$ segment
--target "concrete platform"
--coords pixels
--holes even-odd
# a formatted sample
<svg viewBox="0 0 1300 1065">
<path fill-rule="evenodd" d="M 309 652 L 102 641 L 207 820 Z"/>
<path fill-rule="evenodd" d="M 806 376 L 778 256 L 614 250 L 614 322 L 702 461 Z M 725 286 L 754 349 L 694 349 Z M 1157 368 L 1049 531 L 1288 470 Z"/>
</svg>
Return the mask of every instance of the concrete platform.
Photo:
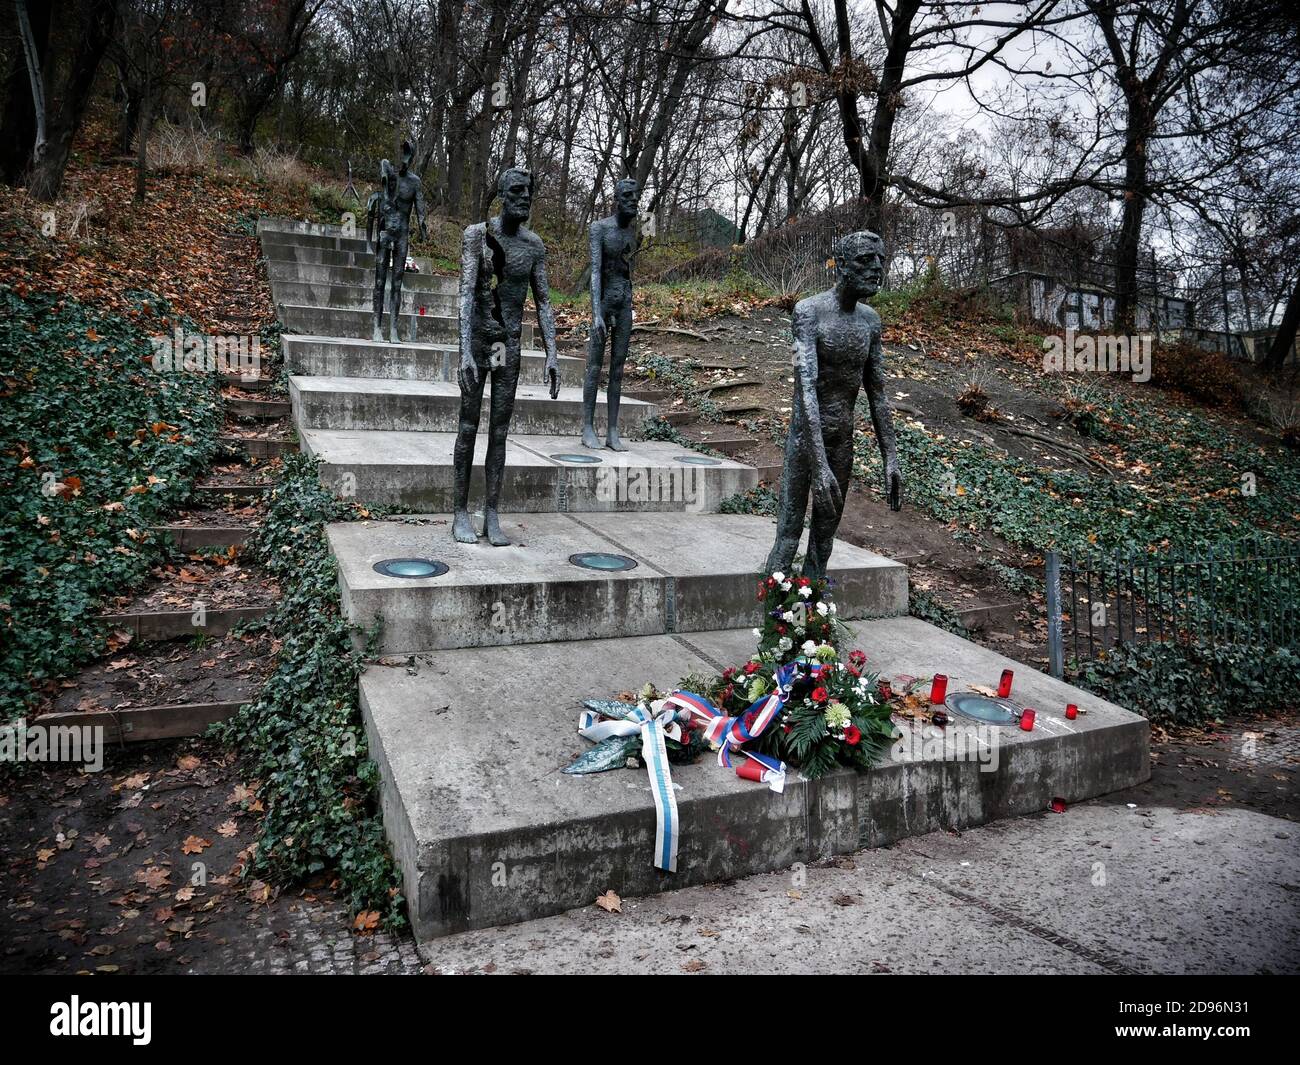
<svg viewBox="0 0 1300 1065">
<path fill-rule="evenodd" d="M 339 232 L 334 233 L 304 232 L 285 233 L 281 232 L 265 231 L 259 235 L 264 247 L 279 246 L 318 248 L 339 251 L 364 252 L 371 251 L 374 247 L 365 240 L 365 228 L 363 223 L 357 228 L 358 236 L 346 237 Z"/>
<path fill-rule="evenodd" d="M 460 390 L 455 382 L 321 376 L 293 376 L 289 379 L 291 404 L 297 428 L 454 432 L 459 424 Z M 554 400 L 540 383 L 529 382 L 518 384 L 510 433 L 524 435 L 579 435 L 582 423 L 582 389 L 562 387 Z M 645 419 L 655 414 L 658 408 L 644 401 L 624 400 L 620 410 L 620 426 L 625 434 L 632 437 Z M 601 434 L 605 430 L 604 394 L 598 394 L 596 425 Z M 485 408 L 480 420 L 481 431 L 487 431 L 487 413 Z"/>
<path fill-rule="evenodd" d="M 618 513 L 502 515 L 502 528 L 516 543 L 505 548 L 454 542 L 447 514 L 396 521 L 331 524 L 326 532 L 337 561 L 344 616 L 365 628 L 381 620 L 380 646 L 384 653 L 702 631 L 754 623 L 756 582 L 775 534 L 772 519 L 746 515 L 647 513 Z M 905 614 L 907 609 L 907 573 L 904 565 L 838 541 L 831 568 L 839 611 L 847 618 Z M 384 576 L 373 568 L 384 559 L 425 557 L 444 562 L 450 570 L 440 577 L 417 579 Z M 570 557 L 583 552 L 614 553 L 634 559 L 636 568 L 611 572 L 580 568 Z"/>
<path fill-rule="evenodd" d="M 362 309 L 344 309 L 296 304 L 276 304 L 277 315 L 286 332 L 323 336 L 366 338 L 371 337 L 373 324 L 371 311 Z M 449 315 L 423 315 L 402 313 L 399 317 L 399 336 L 401 340 L 440 343 L 459 343 L 459 322 L 457 317 Z M 523 347 L 533 347 L 535 329 L 530 321 L 523 321 L 521 331 L 521 342 Z M 382 317 L 382 327 L 386 337 L 389 316 L 386 312 Z"/>
<path fill-rule="evenodd" d="M 312 336 L 303 334 L 282 334 L 281 345 L 289 373 L 319 376 L 454 381 L 459 363 L 459 347 L 453 344 L 377 343 L 368 339 Z M 562 386 L 581 387 L 586 362 L 576 357 L 560 355 L 558 359 Z M 545 365 L 545 354 L 535 348 L 521 352 L 523 380 L 542 380 Z"/>
<path fill-rule="evenodd" d="M 367 281 L 361 284 L 322 283 L 271 280 L 272 302 L 346 309 L 370 310 L 373 306 L 373 274 Z M 418 313 L 423 306 L 425 315 L 452 316 L 457 315 L 457 297 L 454 291 L 446 292 L 440 284 L 437 289 L 429 287 L 406 286 L 404 281 L 402 296 L 402 313 Z"/>
<path fill-rule="evenodd" d="M 464 930 L 516 922 L 589 904 L 607 889 L 626 898 L 810 862 L 942 828 L 959 830 L 997 818 L 1042 811 L 1057 796 L 1071 803 L 1138 783 L 1150 775 L 1146 720 L 910 617 L 851 623 L 871 668 L 885 675 L 947 672 L 952 690 L 996 683 L 1003 667 L 1016 669 L 1016 696 L 1039 711 L 1036 730 L 1000 729 L 988 742 L 997 759 L 959 761 L 903 742 L 869 773 L 842 769 L 812 783 L 792 773 L 781 796 L 718 767 L 710 757 L 672 770 L 682 827 L 677 874 L 662 873 L 650 865 L 656 819 L 643 769 L 574 777 L 559 771 L 589 745 L 575 734 L 581 700 L 639 688 L 648 680 L 669 689 L 685 674 L 740 664 L 753 650 L 750 629 L 455 651 L 417 657 L 414 677 L 403 667 L 371 666 L 361 679 L 361 700 L 371 755 L 380 766 L 384 820 L 401 872 L 417 937 L 426 939 Z M 1073 722 L 1062 717 L 1067 701 L 1089 712 Z"/>
<path fill-rule="evenodd" d="M 507 440 L 507 456 L 502 496 L 503 511 L 522 513 L 620 511 L 628 510 L 715 513 L 724 499 L 758 485 L 758 474 L 754 469 L 726 459 L 710 465 L 696 465 L 697 454 L 667 442 L 629 442 L 629 452 L 587 451 L 575 436 L 510 436 Z M 302 449 L 321 458 L 321 482 L 338 494 L 376 504 L 448 513 L 453 507 L 452 453 L 455 434 L 304 429 L 301 433 Z M 480 432 L 472 490 L 477 499 L 484 491 L 482 461 L 487 441 Z M 587 463 L 554 457 L 567 454 L 599 460 Z"/>
</svg>

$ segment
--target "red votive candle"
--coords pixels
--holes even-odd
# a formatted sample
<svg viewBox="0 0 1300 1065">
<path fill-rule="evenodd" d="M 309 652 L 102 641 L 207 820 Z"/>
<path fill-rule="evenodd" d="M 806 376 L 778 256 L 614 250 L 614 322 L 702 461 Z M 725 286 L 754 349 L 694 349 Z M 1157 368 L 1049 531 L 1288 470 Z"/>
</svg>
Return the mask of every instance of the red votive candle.
<svg viewBox="0 0 1300 1065">
<path fill-rule="evenodd" d="M 1065 709 L 1065 717 L 1068 719 L 1073 720 L 1077 718 L 1078 714 L 1078 709 L 1076 704 L 1068 704 Z"/>
<path fill-rule="evenodd" d="M 939 704 L 943 702 L 946 696 L 946 691 L 948 679 L 946 675 L 941 674 L 937 674 L 933 677 L 930 695 L 930 701 L 932 705 Z"/>
<path fill-rule="evenodd" d="M 1025 731 L 1032 731 L 1036 716 L 1035 710 L 1031 708 L 1025 708 L 1020 715 L 1019 722 L 1020 728 Z"/>
<path fill-rule="evenodd" d="M 881 698 L 885 701 L 889 701 L 892 697 L 892 688 L 890 682 L 886 680 L 882 680 L 878 682 L 878 692 Z"/>
<path fill-rule="evenodd" d="M 1011 694 L 1014 672 L 1009 669 L 1002 670 L 998 691 L 998 696 L 1002 698 L 1008 698 Z"/>
<path fill-rule="evenodd" d="M 419 306 L 419 315 L 424 316 L 426 312 L 426 306 Z"/>
</svg>

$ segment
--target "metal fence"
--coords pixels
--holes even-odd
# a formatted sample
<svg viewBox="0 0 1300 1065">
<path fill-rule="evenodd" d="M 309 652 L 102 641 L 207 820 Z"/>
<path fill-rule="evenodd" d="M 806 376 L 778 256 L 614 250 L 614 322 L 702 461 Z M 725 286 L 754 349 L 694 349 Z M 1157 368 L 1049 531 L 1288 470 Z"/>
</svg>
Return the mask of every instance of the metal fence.
<svg viewBox="0 0 1300 1065">
<path fill-rule="evenodd" d="M 1046 586 L 1050 672 L 1062 677 L 1066 652 L 1080 663 L 1123 644 L 1159 642 L 1286 647 L 1300 646 L 1300 545 L 1254 538 L 1205 548 L 1199 551 L 1124 552 L 1065 555 L 1050 550 L 1046 555 Z"/>
</svg>

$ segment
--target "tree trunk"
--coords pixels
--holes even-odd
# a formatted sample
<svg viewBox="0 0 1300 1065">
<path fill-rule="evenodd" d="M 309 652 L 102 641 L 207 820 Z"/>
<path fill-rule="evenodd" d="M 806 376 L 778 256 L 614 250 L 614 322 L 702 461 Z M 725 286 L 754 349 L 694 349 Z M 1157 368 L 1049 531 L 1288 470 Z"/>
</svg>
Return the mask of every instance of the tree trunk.
<svg viewBox="0 0 1300 1065">
<path fill-rule="evenodd" d="M 13 186 L 20 182 L 29 164 L 36 133 L 35 113 L 28 62 L 22 49 L 17 49 L 5 86 L 5 108 L 0 123 L 0 181 Z M 28 7 L 28 23 L 39 71 L 46 65 L 52 3 L 39 3 L 34 12 Z"/>
<path fill-rule="evenodd" d="M 1297 328 L 1300 324 L 1300 275 L 1297 275 L 1296 285 L 1289 298 L 1278 331 L 1273 340 L 1263 362 L 1264 369 L 1273 372 L 1281 371 L 1296 342 Z"/>
<path fill-rule="evenodd" d="M 48 144 L 41 160 L 34 161 L 29 189 L 33 197 L 43 202 L 53 202 L 58 196 L 74 138 L 79 130 L 86 110 L 99 64 L 112 36 L 117 16 L 117 0 L 92 0 L 86 25 L 78 39 L 69 62 L 69 69 L 56 119 L 50 123 Z"/>
<path fill-rule="evenodd" d="M 1116 294 L 1115 327 L 1117 333 L 1124 335 L 1134 333 L 1138 300 L 1138 265 L 1143 217 L 1147 199 L 1146 176 L 1146 147 L 1144 137 L 1132 137 L 1125 149 L 1125 164 L 1124 199 L 1121 224 L 1116 243 Z"/>
</svg>

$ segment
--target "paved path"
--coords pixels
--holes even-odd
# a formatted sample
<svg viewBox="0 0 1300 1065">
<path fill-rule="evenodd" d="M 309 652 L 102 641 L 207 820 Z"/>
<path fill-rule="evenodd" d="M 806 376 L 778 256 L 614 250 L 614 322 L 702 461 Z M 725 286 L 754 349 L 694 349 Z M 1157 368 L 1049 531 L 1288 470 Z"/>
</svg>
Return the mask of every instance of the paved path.
<svg viewBox="0 0 1300 1065">
<path fill-rule="evenodd" d="M 1300 972 L 1300 825 L 1241 808 L 1194 811 L 1138 807 L 1100 799 L 1056 814 L 1014 819 L 955 835 L 934 833 L 820 867 L 750 877 L 730 884 L 688 889 L 623 903 L 623 913 L 606 913 L 595 906 L 513 927 L 467 933 L 433 943 L 426 956 L 436 972 L 629 973 L 887 972 L 894 973 L 1255 973 Z"/>
</svg>

